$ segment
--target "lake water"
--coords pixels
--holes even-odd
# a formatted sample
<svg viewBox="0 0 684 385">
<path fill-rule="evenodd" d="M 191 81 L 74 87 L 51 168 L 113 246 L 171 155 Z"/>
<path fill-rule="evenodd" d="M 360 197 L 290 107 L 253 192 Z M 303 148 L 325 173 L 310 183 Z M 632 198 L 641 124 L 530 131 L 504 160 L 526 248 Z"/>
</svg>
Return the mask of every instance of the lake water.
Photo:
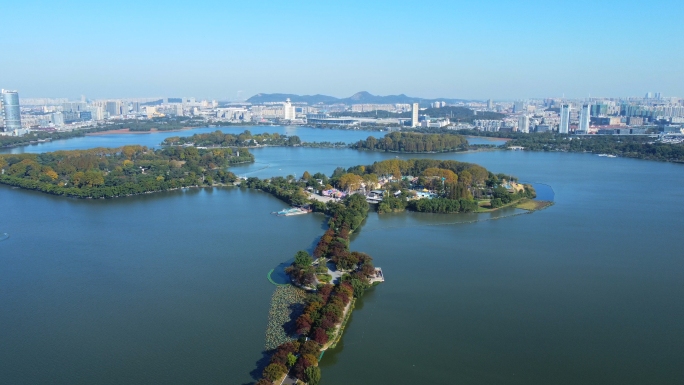
<svg viewBox="0 0 684 385">
<path fill-rule="evenodd" d="M 517 210 L 479 215 L 371 214 L 360 232 L 352 237 L 352 249 L 370 253 L 388 281 L 370 291 L 357 306 L 340 345 L 322 359 L 323 385 L 370 384 L 609 384 L 684 384 L 684 302 L 684 263 L 680 241 L 684 223 L 684 167 L 680 165 L 581 154 L 487 151 L 425 156 L 479 163 L 492 171 L 516 175 L 523 181 L 548 184 L 553 190 L 555 205 L 534 214 L 487 220 L 512 214 Z M 269 214 L 286 206 L 268 194 L 235 188 L 197 189 L 110 200 L 73 200 L 0 186 L 0 233 L 11 234 L 0 246 L 0 383 L 17 384 L 149 384 L 246 384 L 253 380 L 250 373 L 261 356 L 270 297 L 275 287 L 266 280 L 266 272 L 287 260 L 299 249 L 311 249 L 326 227 L 322 214 L 279 218 Z M 237 174 L 262 177 L 320 171 L 394 158 L 396 154 L 325 149 L 268 148 L 253 150 L 258 163 L 233 168 Z M 121 135 L 113 140 L 127 141 L 148 136 Z M 357 134 L 340 131 L 325 131 L 336 135 Z M 65 149 L 78 144 L 62 140 Z"/>
<path fill-rule="evenodd" d="M 238 134 L 248 129 L 252 134 L 271 133 L 277 133 L 290 136 L 297 135 L 302 141 L 311 142 L 340 142 L 351 143 L 366 139 L 370 136 L 381 138 L 388 132 L 378 131 L 354 130 L 343 130 L 316 128 L 299 126 L 267 126 L 261 125 L 256 126 L 205 127 L 175 132 L 155 132 L 135 134 L 108 134 L 88 136 L 35 144 L 27 146 L 8 148 L 0 148 L 0 153 L 38 153 L 62 150 L 71 150 L 101 147 L 118 147 L 126 145 L 138 144 L 153 148 L 158 148 L 165 138 L 175 136 L 190 136 L 194 134 L 214 132 L 218 130 L 227 133 Z M 480 137 L 468 137 L 470 144 L 483 144 L 502 145 L 506 141 L 501 139 Z"/>
</svg>

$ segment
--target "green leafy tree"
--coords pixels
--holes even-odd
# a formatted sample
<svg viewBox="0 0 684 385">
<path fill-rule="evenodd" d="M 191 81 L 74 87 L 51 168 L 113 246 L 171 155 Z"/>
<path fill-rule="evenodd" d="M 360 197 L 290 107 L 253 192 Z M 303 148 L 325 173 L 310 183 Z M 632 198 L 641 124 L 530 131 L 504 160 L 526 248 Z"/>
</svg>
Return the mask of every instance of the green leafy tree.
<svg viewBox="0 0 684 385">
<path fill-rule="evenodd" d="M 313 263 L 313 259 L 311 257 L 306 251 L 300 250 L 295 255 L 294 261 L 294 265 L 297 267 L 302 268 L 309 266 Z"/>
<path fill-rule="evenodd" d="M 307 384 L 312 385 L 318 385 L 320 381 L 321 377 L 320 368 L 317 366 L 311 366 L 305 369 L 305 375 Z"/>
</svg>

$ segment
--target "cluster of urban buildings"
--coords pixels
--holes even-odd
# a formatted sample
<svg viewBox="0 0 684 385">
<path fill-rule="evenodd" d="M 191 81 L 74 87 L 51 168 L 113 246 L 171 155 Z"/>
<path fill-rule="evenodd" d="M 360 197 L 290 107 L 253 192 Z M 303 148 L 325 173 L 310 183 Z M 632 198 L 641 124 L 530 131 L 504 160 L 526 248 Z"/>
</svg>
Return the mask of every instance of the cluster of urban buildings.
<svg viewBox="0 0 684 385">
<path fill-rule="evenodd" d="M 506 114 L 505 118 L 499 121 L 477 120 L 473 123 L 474 128 L 487 131 L 516 131 L 525 133 L 555 131 L 567 134 L 609 134 L 628 135 L 647 134 L 649 127 L 665 133 L 681 133 L 684 126 L 684 99 L 676 98 L 664 98 L 658 93 L 648 93 L 644 98 L 591 98 L 583 100 L 548 99 L 495 103 L 491 100 L 481 106 L 476 110 L 500 112 Z"/>
<path fill-rule="evenodd" d="M 321 104 L 293 103 L 290 99 L 280 102 L 253 104 L 246 102 L 223 102 L 185 98 L 110 99 L 90 100 L 83 96 L 77 101 L 62 99 L 20 99 L 16 91 L 2 90 L 0 124 L 0 134 L 21 136 L 30 131 L 73 130 L 130 119 L 144 120 L 148 119 L 188 117 L 205 121 L 209 124 L 213 122 L 246 123 L 332 125 L 365 125 L 465 129 L 488 131 L 546 132 L 553 131 L 569 134 L 645 134 L 648 128 L 658 127 L 661 132 L 679 134 L 684 124 L 684 99 L 663 97 L 659 94 L 648 93 L 644 98 L 592 98 L 583 100 L 555 99 L 536 99 L 521 101 L 474 101 L 449 104 L 443 101 L 420 104 Z M 447 106 L 465 107 L 474 111 L 476 118 L 471 122 L 452 121 L 447 116 L 431 117 L 424 112 L 428 107 L 434 111 Z M 399 114 L 410 113 L 410 118 L 381 118 L 366 114 L 358 118 L 359 112 L 385 111 Z M 504 118 L 495 119 L 483 112 L 499 112 Z"/>
</svg>

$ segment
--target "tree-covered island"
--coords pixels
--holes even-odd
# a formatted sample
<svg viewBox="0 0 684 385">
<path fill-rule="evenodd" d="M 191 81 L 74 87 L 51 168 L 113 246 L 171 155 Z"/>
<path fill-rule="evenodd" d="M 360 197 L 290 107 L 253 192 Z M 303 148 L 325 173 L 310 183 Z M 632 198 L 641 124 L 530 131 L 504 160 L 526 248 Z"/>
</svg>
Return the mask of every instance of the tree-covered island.
<svg viewBox="0 0 684 385">
<path fill-rule="evenodd" d="M 371 136 L 366 139 L 350 145 L 351 148 L 362 150 L 417 153 L 434 152 L 464 151 L 469 149 L 468 142 L 464 136 L 448 133 L 436 133 L 432 134 L 412 132 L 394 132 L 385 135 L 383 138 L 378 139 Z"/>
<path fill-rule="evenodd" d="M 189 147 L 170 147 L 159 150 L 155 150 L 142 146 L 134 145 L 117 148 L 98 148 L 86 150 L 62 151 L 39 154 L 24 154 L 0 155 L 0 183 L 57 195 L 62 195 L 81 198 L 109 198 L 170 190 L 193 186 L 209 186 L 232 183 L 238 179 L 234 174 L 226 170 L 229 165 L 254 161 L 253 155 L 245 148 L 233 150 L 229 148 L 206 150 Z"/>
<path fill-rule="evenodd" d="M 248 178 L 245 182 L 246 186 L 266 191 L 295 206 L 309 205 L 314 211 L 326 212 L 326 206 L 316 194 L 319 193 L 327 196 L 342 197 L 349 195 L 362 195 L 370 202 L 378 204 L 377 209 L 380 213 L 408 210 L 420 212 L 439 213 L 451 213 L 484 211 L 512 205 L 526 199 L 534 198 L 536 193 L 531 185 L 518 183 L 516 177 L 491 173 L 483 167 L 475 164 L 450 160 L 418 159 L 401 160 L 394 159 L 377 162 L 367 166 L 355 166 L 347 169 L 339 168 L 329 177 L 321 173 L 311 175 L 307 171 L 298 181 L 293 177 L 276 177 L 269 179 Z"/>
<path fill-rule="evenodd" d="M 192 146 L 200 148 L 229 148 L 244 147 L 248 148 L 265 147 L 294 147 L 331 148 L 345 148 L 349 146 L 343 142 L 302 142 L 298 136 L 294 135 L 282 135 L 278 133 L 271 133 L 253 134 L 248 130 L 238 134 L 226 133 L 218 130 L 212 133 L 196 134 L 185 137 L 176 136 L 167 138 L 162 142 L 162 146 Z"/>
<path fill-rule="evenodd" d="M 296 146 L 302 143 L 298 136 L 281 135 L 277 133 L 273 133 L 253 134 L 248 130 L 238 134 L 225 133 L 219 130 L 211 133 L 197 134 L 185 137 L 176 136 L 166 138 L 162 143 L 163 146 L 172 146 L 181 145 L 201 147 L 246 147 L 269 146 Z"/>
</svg>

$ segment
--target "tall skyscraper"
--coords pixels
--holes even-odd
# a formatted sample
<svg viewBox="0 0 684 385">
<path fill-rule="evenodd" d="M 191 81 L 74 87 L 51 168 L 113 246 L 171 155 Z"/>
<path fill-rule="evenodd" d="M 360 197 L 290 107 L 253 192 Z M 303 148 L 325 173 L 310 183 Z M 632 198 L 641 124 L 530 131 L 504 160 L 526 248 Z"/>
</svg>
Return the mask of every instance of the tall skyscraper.
<svg viewBox="0 0 684 385">
<path fill-rule="evenodd" d="M 487 103 L 487 108 L 488 110 L 492 110 L 493 108 L 493 103 L 492 99 L 489 99 Z"/>
<path fill-rule="evenodd" d="M 283 115 L 284 120 L 294 120 L 295 118 L 295 110 L 291 103 L 291 100 L 288 98 L 284 104 L 284 108 Z"/>
<path fill-rule="evenodd" d="M 566 104 L 561 105 L 560 116 L 560 120 L 559 133 L 564 134 L 568 134 L 569 132 L 570 110 L 570 105 Z"/>
<path fill-rule="evenodd" d="M 526 107 L 525 106 L 525 102 L 523 101 L 515 101 L 513 107 L 513 111 L 514 113 L 518 113 L 524 111 Z"/>
<path fill-rule="evenodd" d="M 418 124 L 419 116 L 419 104 L 417 103 L 413 103 L 412 108 L 412 119 L 411 124 L 412 122 L 412 127 L 417 127 L 419 123 Z"/>
<path fill-rule="evenodd" d="M 2 112 L 4 123 L 4 127 L 6 132 L 17 130 L 21 130 L 21 114 L 19 101 L 19 97 L 17 91 L 6 90 L 2 89 L 1 91 L 2 99 L 1 97 L 2 105 Z"/>
<path fill-rule="evenodd" d="M 52 114 L 52 120 L 53 124 L 57 127 L 62 127 L 65 125 L 65 121 L 64 114 L 58 111 Z"/>
<path fill-rule="evenodd" d="M 518 124 L 518 131 L 524 133 L 529 133 L 529 125 L 530 123 L 529 118 L 527 115 L 523 115 L 519 117 Z"/>
<path fill-rule="evenodd" d="M 584 104 L 580 113 L 579 130 L 583 132 L 583 133 L 587 133 L 589 129 L 590 125 L 591 105 L 589 104 Z"/>
<path fill-rule="evenodd" d="M 106 104 L 106 111 L 109 115 L 111 117 L 120 115 L 120 103 L 117 101 L 107 101 Z"/>
</svg>

